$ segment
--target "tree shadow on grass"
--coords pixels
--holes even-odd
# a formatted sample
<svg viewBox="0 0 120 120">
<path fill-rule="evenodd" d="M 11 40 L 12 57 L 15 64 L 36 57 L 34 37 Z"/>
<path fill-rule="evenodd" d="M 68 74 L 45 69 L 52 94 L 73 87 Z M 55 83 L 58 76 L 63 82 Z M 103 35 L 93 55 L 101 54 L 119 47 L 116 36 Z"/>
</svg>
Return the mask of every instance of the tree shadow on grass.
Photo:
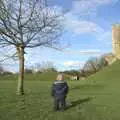
<svg viewBox="0 0 120 120">
<path fill-rule="evenodd" d="M 93 98 L 91 97 L 87 97 L 89 98 L 79 99 L 75 101 L 71 101 L 70 104 L 72 105 L 68 105 L 67 109 L 69 109 L 81 104 L 88 102 Z"/>
</svg>

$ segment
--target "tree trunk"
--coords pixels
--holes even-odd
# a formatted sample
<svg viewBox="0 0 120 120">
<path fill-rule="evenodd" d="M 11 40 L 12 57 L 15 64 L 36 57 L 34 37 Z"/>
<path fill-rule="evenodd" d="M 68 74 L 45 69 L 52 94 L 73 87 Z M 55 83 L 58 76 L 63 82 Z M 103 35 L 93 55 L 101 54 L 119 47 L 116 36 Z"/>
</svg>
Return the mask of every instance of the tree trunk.
<svg viewBox="0 0 120 120">
<path fill-rule="evenodd" d="M 19 61 L 19 70 L 18 83 L 17 94 L 20 95 L 24 95 L 24 83 L 23 85 L 24 77 L 24 48 L 20 46 L 20 47 L 17 48 Z"/>
</svg>

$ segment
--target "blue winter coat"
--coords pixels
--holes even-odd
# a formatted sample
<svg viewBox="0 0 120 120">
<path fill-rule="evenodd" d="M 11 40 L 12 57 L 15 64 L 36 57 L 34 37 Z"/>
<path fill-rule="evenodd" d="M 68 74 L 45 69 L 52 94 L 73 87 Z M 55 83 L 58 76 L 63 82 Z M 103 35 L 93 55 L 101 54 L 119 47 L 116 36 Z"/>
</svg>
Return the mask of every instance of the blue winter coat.
<svg viewBox="0 0 120 120">
<path fill-rule="evenodd" d="M 68 92 L 69 86 L 68 88 L 67 82 L 63 81 L 64 80 L 58 81 L 57 80 L 53 83 L 52 88 L 52 96 L 56 98 L 59 98 L 66 97 L 66 96 Z"/>
</svg>

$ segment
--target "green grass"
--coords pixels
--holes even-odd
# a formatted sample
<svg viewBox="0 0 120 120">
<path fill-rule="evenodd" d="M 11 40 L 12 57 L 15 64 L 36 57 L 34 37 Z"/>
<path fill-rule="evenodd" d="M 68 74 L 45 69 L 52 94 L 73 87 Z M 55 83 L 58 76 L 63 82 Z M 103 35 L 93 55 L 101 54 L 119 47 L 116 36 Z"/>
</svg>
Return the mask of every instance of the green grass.
<svg viewBox="0 0 120 120">
<path fill-rule="evenodd" d="M 27 80 L 32 81 L 30 80 L 35 81 L 33 80 L 42 81 L 50 81 L 55 79 L 57 75 L 57 73 L 55 72 L 46 72 L 48 73 L 43 73 L 29 74 L 25 74 L 25 82 Z M 0 80 L 17 80 L 18 79 L 18 75 L 16 74 L 14 75 L 4 75 L 0 76 Z"/>
<path fill-rule="evenodd" d="M 20 96 L 16 96 L 16 92 L 17 82 L 14 78 L 10 77 L 8 81 L 7 76 L 3 78 L 4 77 L 0 78 L 0 120 L 120 120 L 120 113 L 119 115 L 120 109 L 120 78 L 120 63 L 119 61 L 90 77 L 86 80 L 76 81 L 68 81 L 68 82 L 70 89 L 67 100 L 71 102 L 72 102 L 73 106 L 69 107 L 69 109 L 64 112 L 53 112 L 52 107 L 52 99 L 50 95 L 51 86 L 52 82 L 52 79 L 55 79 L 56 75 L 56 73 L 39 75 L 34 76 L 34 80 L 33 81 L 31 76 L 26 76 L 25 81 L 25 96 L 21 97 Z"/>
</svg>

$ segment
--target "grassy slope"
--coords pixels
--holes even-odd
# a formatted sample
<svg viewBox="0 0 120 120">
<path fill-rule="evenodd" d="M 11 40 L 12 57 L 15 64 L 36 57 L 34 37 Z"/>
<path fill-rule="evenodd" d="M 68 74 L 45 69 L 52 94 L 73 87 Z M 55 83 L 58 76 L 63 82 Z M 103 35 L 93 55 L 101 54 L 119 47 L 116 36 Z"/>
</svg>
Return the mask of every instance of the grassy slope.
<svg viewBox="0 0 120 120">
<path fill-rule="evenodd" d="M 68 83 L 70 87 L 70 92 L 68 96 L 67 100 L 73 103 L 73 105 L 67 111 L 63 112 L 53 112 L 52 109 L 52 100 L 50 94 L 51 81 L 35 81 L 37 80 L 31 81 L 25 81 L 25 87 L 26 95 L 23 97 L 19 97 L 15 95 L 16 87 L 16 81 L 12 80 L 1 80 L 0 83 L 0 120 L 120 120 L 120 116 L 119 112 L 120 108 L 120 89 L 119 91 L 120 81 L 119 79 L 120 75 L 120 62 L 116 62 L 111 66 L 90 77 L 86 80 L 80 81 L 69 81 Z M 55 78 L 55 74 L 51 74 L 53 75 L 48 75 L 36 76 L 36 79 L 42 79 L 46 80 Z M 29 77 L 25 79 L 31 79 L 33 78 L 29 76 Z"/>
</svg>

